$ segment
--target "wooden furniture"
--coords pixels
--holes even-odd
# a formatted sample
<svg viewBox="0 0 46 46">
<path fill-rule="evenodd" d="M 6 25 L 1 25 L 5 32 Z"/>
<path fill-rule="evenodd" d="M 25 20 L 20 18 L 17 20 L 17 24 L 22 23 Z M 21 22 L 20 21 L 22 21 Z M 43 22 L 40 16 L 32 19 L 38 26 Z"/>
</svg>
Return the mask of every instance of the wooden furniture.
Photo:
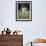
<svg viewBox="0 0 46 46">
<path fill-rule="evenodd" d="M 0 46 L 23 46 L 23 35 L 0 35 Z"/>
</svg>

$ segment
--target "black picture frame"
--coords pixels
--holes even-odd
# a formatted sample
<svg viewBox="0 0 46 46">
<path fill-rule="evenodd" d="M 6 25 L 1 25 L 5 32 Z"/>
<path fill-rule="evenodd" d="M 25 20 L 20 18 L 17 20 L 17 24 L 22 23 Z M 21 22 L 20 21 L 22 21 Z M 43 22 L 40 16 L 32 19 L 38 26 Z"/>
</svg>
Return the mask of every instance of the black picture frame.
<svg viewBox="0 0 46 46">
<path fill-rule="evenodd" d="M 16 21 L 32 21 L 32 1 L 16 1 Z"/>
</svg>

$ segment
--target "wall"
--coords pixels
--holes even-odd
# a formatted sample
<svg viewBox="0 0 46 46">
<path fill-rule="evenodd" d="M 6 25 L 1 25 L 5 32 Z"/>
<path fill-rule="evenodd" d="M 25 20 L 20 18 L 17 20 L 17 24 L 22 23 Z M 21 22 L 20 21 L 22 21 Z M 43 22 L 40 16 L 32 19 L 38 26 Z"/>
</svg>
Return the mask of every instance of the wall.
<svg viewBox="0 0 46 46">
<path fill-rule="evenodd" d="M 23 34 L 23 39 L 24 43 L 23 41 L 24 44 L 28 42 L 26 41 L 31 41 L 33 39 L 37 37 L 46 37 L 46 0 L 42 1 L 44 0 L 32 0 L 32 22 L 17 22 L 15 18 L 16 18 L 16 14 L 15 16 L 16 12 L 15 11 L 16 7 L 16 3 L 15 0 L 0 0 L 0 29 L 1 31 L 4 27 L 5 28 L 9 27 L 12 31 L 16 29 L 16 28 L 20 28 L 18 29 L 22 30 Z"/>
</svg>

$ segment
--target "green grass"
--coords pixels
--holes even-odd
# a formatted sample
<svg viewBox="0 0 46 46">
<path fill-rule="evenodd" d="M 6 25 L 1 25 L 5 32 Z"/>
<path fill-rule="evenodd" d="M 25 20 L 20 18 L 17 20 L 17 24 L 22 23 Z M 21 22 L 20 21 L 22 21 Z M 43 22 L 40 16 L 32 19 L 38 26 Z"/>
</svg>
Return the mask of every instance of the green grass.
<svg viewBox="0 0 46 46">
<path fill-rule="evenodd" d="M 19 9 L 18 13 L 17 17 L 18 15 L 18 19 L 29 19 L 29 11 L 28 10 L 23 12 L 20 10 Z"/>
</svg>

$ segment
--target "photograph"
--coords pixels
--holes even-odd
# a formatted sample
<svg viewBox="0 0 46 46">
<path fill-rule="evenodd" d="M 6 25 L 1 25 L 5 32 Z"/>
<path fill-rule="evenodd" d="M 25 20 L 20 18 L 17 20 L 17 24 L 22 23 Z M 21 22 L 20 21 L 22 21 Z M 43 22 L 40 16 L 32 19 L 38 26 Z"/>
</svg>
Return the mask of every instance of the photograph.
<svg viewBox="0 0 46 46">
<path fill-rule="evenodd" d="M 22 21 L 32 21 L 32 1 L 16 1 L 16 21 L 19 21 L 17 20 Z"/>
</svg>

